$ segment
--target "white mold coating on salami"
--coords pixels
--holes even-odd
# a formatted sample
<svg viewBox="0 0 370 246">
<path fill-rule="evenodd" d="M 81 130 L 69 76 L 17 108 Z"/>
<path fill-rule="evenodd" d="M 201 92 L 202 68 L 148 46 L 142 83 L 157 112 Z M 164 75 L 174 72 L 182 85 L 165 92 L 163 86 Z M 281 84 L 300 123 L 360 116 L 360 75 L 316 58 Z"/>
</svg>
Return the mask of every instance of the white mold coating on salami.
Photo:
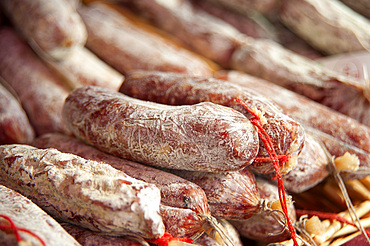
<svg viewBox="0 0 370 246">
<path fill-rule="evenodd" d="M 134 99 L 123 94 L 92 86 L 87 86 L 73 91 L 67 99 L 63 109 L 63 116 L 69 127 L 75 135 L 102 150 L 118 156 L 147 164 L 169 168 L 199 171 L 221 172 L 225 171 L 240 170 L 251 163 L 257 154 L 259 145 L 257 132 L 251 123 L 245 116 L 233 109 L 211 103 L 204 103 L 188 106 L 170 106 Z"/>
<path fill-rule="evenodd" d="M 89 160 L 70 154 L 62 153 L 54 149 L 39 149 L 26 145 L 1 145 L 0 150 L 0 181 L 4 184 L 26 196 L 56 218 L 76 224 L 95 231 L 101 231 L 117 235 L 124 235 L 130 233 L 135 233 L 147 238 L 154 238 L 162 236 L 164 232 L 163 222 L 159 214 L 160 193 L 157 187 L 130 177 L 106 164 Z"/>
<path fill-rule="evenodd" d="M 0 199 L 1 203 L 0 210 L 0 214 L 8 216 L 14 223 L 17 228 L 24 228 L 30 231 L 40 237 L 46 245 L 51 245 L 60 246 L 67 245 L 76 246 L 81 245 L 61 227 L 61 225 L 30 200 L 18 193 L 4 186 L 0 185 Z M 41 245 L 39 240 L 35 237 L 25 232 L 19 232 L 22 239 L 28 243 L 27 245 Z"/>
</svg>

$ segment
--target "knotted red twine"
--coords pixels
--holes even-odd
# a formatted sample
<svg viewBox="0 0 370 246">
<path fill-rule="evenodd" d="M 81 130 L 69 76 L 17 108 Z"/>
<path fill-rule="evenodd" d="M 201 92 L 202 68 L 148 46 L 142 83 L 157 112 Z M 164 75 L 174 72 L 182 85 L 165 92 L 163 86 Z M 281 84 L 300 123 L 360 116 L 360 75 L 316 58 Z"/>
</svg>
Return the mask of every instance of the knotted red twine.
<svg viewBox="0 0 370 246">
<path fill-rule="evenodd" d="M 150 243 L 153 243 L 158 245 L 159 246 L 168 246 L 169 242 L 174 241 L 179 241 L 188 243 L 192 244 L 193 240 L 188 238 L 174 238 L 170 233 L 166 232 L 165 232 L 163 236 L 157 239 L 151 240 L 146 240 Z"/>
<path fill-rule="evenodd" d="M 9 231 L 13 232 L 15 235 L 17 242 L 21 242 L 22 240 L 21 236 L 19 234 L 20 231 L 25 232 L 29 234 L 38 239 L 43 246 L 46 246 L 45 242 L 37 235 L 31 231 L 27 229 L 23 228 L 19 228 L 17 227 L 9 216 L 3 215 L 0 214 L 0 217 L 8 221 L 10 225 L 6 225 L 0 224 L 0 230 Z"/>
<path fill-rule="evenodd" d="M 289 156 L 281 155 L 283 156 L 278 156 L 275 151 L 271 138 L 263 128 L 263 124 L 261 118 L 254 112 L 250 109 L 244 101 L 239 98 L 235 100 L 240 104 L 253 116 L 250 120 L 253 125 L 257 128 L 258 134 L 266 149 L 268 153 L 270 158 L 264 158 L 260 160 L 271 160 L 273 163 L 275 171 L 275 175 L 272 180 L 277 179 L 278 183 L 279 198 L 283 212 L 286 218 L 286 220 L 290 234 L 295 246 L 298 246 L 296 231 L 290 218 L 288 212 L 287 204 L 286 201 L 285 190 L 279 167 L 279 162 L 286 162 L 289 158 Z"/>
</svg>

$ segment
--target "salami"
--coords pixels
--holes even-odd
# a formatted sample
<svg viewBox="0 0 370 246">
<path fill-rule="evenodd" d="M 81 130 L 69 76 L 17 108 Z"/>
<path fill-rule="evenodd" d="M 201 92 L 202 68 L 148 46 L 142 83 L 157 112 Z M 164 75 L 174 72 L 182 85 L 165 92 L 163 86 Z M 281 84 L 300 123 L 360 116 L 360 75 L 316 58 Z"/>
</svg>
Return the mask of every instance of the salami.
<svg viewBox="0 0 370 246">
<path fill-rule="evenodd" d="M 208 203 L 210 207 L 211 213 L 214 217 L 226 219 L 247 219 L 254 215 L 260 208 L 261 203 L 254 174 L 247 168 L 237 172 L 214 173 L 206 172 L 196 172 L 172 170 L 172 172 L 198 185 L 203 189 L 207 196 Z"/>
<path fill-rule="evenodd" d="M 189 209 L 179 208 L 164 205 L 160 205 L 160 213 L 163 219 L 164 224 L 166 229 L 166 232 L 170 233 L 173 237 L 182 238 L 196 238 L 203 234 L 204 232 L 203 224 L 205 223 L 203 218 L 193 211 Z"/>
<path fill-rule="evenodd" d="M 286 174 L 282 176 L 284 181 L 284 185 L 287 191 L 296 193 L 300 193 L 305 191 L 313 187 L 324 180 L 325 178 L 329 176 L 329 171 L 327 166 L 328 160 L 325 151 L 320 143 L 316 140 L 316 136 L 306 129 L 307 134 L 305 140 L 305 144 L 299 156 L 297 161 L 298 163 L 297 167 L 293 169 Z"/>
<path fill-rule="evenodd" d="M 1 145 L 0 150 L 0 179 L 1 183 L 25 195 L 55 218 L 60 220 L 69 222 L 92 230 L 105 232 L 114 235 L 121 235 L 134 234 L 150 239 L 161 237 L 164 232 L 163 222 L 159 214 L 160 192 L 155 186 L 132 178 L 106 164 L 94 161 L 90 161 L 71 154 L 62 153 L 54 149 L 39 149 L 26 145 Z"/>
<path fill-rule="evenodd" d="M 212 66 L 197 55 L 181 47 L 157 32 L 143 25 L 139 25 L 140 21 L 136 17 L 133 21 L 127 11 L 119 11 L 124 9 L 116 7 L 118 10 L 101 3 L 92 3 L 87 6 L 81 6 L 78 10 L 86 25 L 88 33 L 87 47 L 91 50 L 107 63 L 123 74 L 139 69 L 146 70 L 151 70 L 170 71 L 194 75 L 199 75 L 210 76 L 213 70 Z"/>
<path fill-rule="evenodd" d="M 22 239 L 21 243 L 27 243 L 27 245 L 41 245 L 40 239 L 47 245 L 53 245 L 57 246 L 68 245 L 78 246 L 80 244 L 63 229 L 61 225 L 30 200 L 13 190 L 2 185 L 0 185 L 0 198 L 1 202 L 0 211 L 0 215 L 4 215 L 10 218 L 17 228 L 23 228 L 19 233 Z M 3 245 L 13 245 L 10 243 L 14 241 L 14 245 L 19 245 L 18 244 L 14 234 L 7 233 L 8 237 L 3 236 L 0 229 L 0 243 Z M 0 218 L 0 224 L 5 226 L 5 219 L 3 222 L 3 218 Z M 28 231 L 36 235 L 36 237 L 28 233 Z M 7 241 L 2 241 L 3 238 Z"/>
<path fill-rule="evenodd" d="M 369 100 L 364 83 L 356 79 L 342 75 L 338 72 L 323 67 L 319 62 L 313 61 L 297 54 L 284 48 L 280 45 L 270 40 L 256 40 L 248 37 L 244 39 L 244 43 L 233 54 L 231 67 L 236 70 L 242 71 L 254 76 L 261 78 L 288 89 L 304 96 L 351 117 L 365 124 L 369 125 L 370 120 L 370 105 Z"/>
<path fill-rule="evenodd" d="M 89 160 L 104 162 L 134 178 L 156 185 L 161 190 L 161 204 L 168 206 L 193 210 L 197 214 L 210 215 L 209 207 L 205 193 L 201 188 L 193 183 L 167 172 L 131 161 L 120 158 L 103 152 L 91 146 L 86 144 L 79 140 L 70 136 L 56 133 L 52 133 L 43 135 L 35 139 L 32 143 L 33 146 L 40 148 L 55 148 L 62 152 L 74 154 Z"/>
<path fill-rule="evenodd" d="M 45 61 L 61 75 L 66 80 L 70 87 L 74 89 L 80 87 L 87 85 L 91 85 L 98 86 L 110 89 L 116 91 L 118 90 L 124 79 L 124 76 L 120 73 L 101 60 L 94 54 L 86 48 L 82 47 L 83 48 L 77 48 L 71 51 L 70 55 L 63 59 L 59 60 L 48 59 L 48 57 L 43 57 Z"/>
<path fill-rule="evenodd" d="M 191 3 L 198 8 L 199 8 L 216 17 L 221 19 L 236 28 L 240 32 L 257 39 L 262 38 L 272 39 L 273 40 L 278 41 L 278 36 L 271 24 L 260 14 L 256 12 L 242 13 L 234 11 L 229 8 L 225 8 L 222 4 L 218 4 L 216 0 L 210 1 L 201 1 L 191 0 Z M 231 1 L 227 1 L 228 3 L 233 2 Z"/>
<path fill-rule="evenodd" d="M 332 70 L 325 68 L 319 63 L 288 50 L 273 40 L 263 39 L 255 39 L 243 34 L 227 23 L 218 18 L 210 15 L 200 9 L 195 7 L 187 0 L 177 1 L 124 0 L 132 5 L 139 12 L 154 24 L 180 40 L 191 49 L 214 61 L 226 69 L 238 70 L 269 81 L 289 89 L 349 116 L 365 124 L 370 124 L 370 105 L 368 93 L 364 85 L 361 81 L 340 74 Z"/>
<path fill-rule="evenodd" d="M 125 3 L 132 9 L 149 20 L 156 26 L 173 36 L 189 48 L 194 51 L 215 62 L 225 68 L 229 68 L 231 57 L 234 51 L 239 45 L 238 37 L 240 32 L 222 20 L 213 16 L 202 10 L 194 7 L 189 0 L 172 1 L 148 0 L 121 0 Z"/>
<path fill-rule="evenodd" d="M 269 21 L 262 13 L 250 11 L 243 12 L 233 10 L 232 8 L 228 9 L 226 5 L 233 1 L 224 1 L 224 7 L 220 0 L 218 4 L 216 0 L 210 1 L 198 1 L 192 0 L 192 4 L 201 9 L 226 22 L 235 28 L 240 32 L 250 37 L 257 39 L 267 39 L 272 40 L 280 44 L 284 47 L 308 58 L 315 59 L 322 57 L 322 54 L 311 46 L 304 40 L 292 32 L 287 28 L 275 17 L 277 13 L 273 14 L 274 18 L 269 18 Z"/>
<path fill-rule="evenodd" d="M 331 0 L 327 0 L 323 1 L 319 0 L 292 0 L 287 1 L 282 1 L 279 11 L 279 15 L 282 22 L 294 32 L 303 38 L 313 46 L 327 54 L 338 54 L 359 51 L 365 51 L 370 49 L 370 35 L 368 31 L 370 28 L 370 21 L 364 17 L 349 8 L 339 1 Z"/>
<path fill-rule="evenodd" d="M 59 59 L 67 55 L 75 47 L 83 47 L 86 41 L 87 35 L 86 29 L 80 17 L 72 5 L 66 1 L 52 0 L 16 0 L 12 1 L 0 1 L 2 8 L 14 25 L 23 35 L 28 42 L 35 44 L 39 48 L 53 57 Z"/>
<path fill-rule="evenodd" d="M 292 169 L 296 166 L 296 159 L 302 148 L 305 136 L 303 127 L 298 123 L 283 113 L 269 100 L 263 97 L 251 90 L 216 79 L 199 77 L 192 77 L 173 73 L 155 72 L 145 72 L 139 71 L 127 75 L 125 81 L 120 88 L 120 92 L 133 97 L 165 104 L 174 105 L 189 105 L 207 101 L 233 108 L 242 113 L 249 118 L 253 117 L 236 99 L 241 99 L 253 109 L 261 114 L 266 121 L 263 128 L 270 137 L 272 141 L 275 151 L 279 155 L 287 155 L 291 156 L 291 160 L 281 165 L 281 172 L 286 172 Z M 274 168 L 271 162 L 263 160 L 269 157 L 269 155 L 261 139 L 258 156 L 261 160 L 255 159 L 251 166 L 252 171 L 265 174 L 273 172 Z"/>
<path fill-rule="evenodd" d="M 16 93 L 21 101 L 22 105 L 28 116 L 31 123 L 35 130 L 37 135 L 49 132 L 61 132 L 69 134 L 69 130 L 65 126 L 61 113 L 64 101 L 68 94 L 68 90 L 60 79 L 48 69 L 48 68 L 42 61 L 20 37 L 11 29 L 7 27 L 0 28 L 0 74 L 4 79 Z"/>
<path fill-rule="evenodd" d="M 135 237 L 132 238 L 128 237 L 117 237 L 105 235 L 100 234 L 102 233 L 92 231 L 69 223 L 62 223 L 63 228 L 81 244 L 81 245 L 86 246 L 98 245 L 113 246 L 119 246 L 123 245 L 128 246 L 143 246 L 143 244 L 138 241 L 135 240 Z"/>
<path fill-rule="evenodd" d="M 360 159 L 360 167 L 368 168 L 370 154 L 370 131 L 368 127 L 351 118 L 327 108 L 302 96 L 281 87 L 241 72 L 233 71 L 229 72 L 221 71 L 215 74 L 216 78 L 221 78 L 233 83 L 252 89 L 262 95 L 269 98 L 282 108 L 284 112 L 304 125 L 305 129 L 311 128 L 315 129 L 309 134 L 315 134 L 313 136 L 323 142 L 331 154 L 335 156 L 342 156 L 345 152 L 351 150 L 350 153 L 357 153 Z M 352 175 L 364 176 L 367 173 L 358 172 Z"/>
<path fill-rule="evenodd" d="M 113 92 L 106 89 L 90 86 L 86 86 L 72 91 L 66 100 L 63 110 L 63 115 L 67 124 L 76 136 L 104 151 L 125 158 L 146 164 L 176 169 L 218 172 L 240 170 L 251 164 L 258 151 L 258 135 L 252 124 L 245 116 L 233 109 L 207 102 L 188 106 L 171 106 L 148 102 L 132 98 L 117 92 Z"/>
<path fill-rule="evenodd" d="M 284 229 L 283 225 L 280 224 L 276 218 L 271 214 L 271 210 L 264 210 L 259 213 L 257 213 L 252 217 L 246 220 L 230 220 L 231 224 L 236 228 L 240 235 L 248 238 L 265 242 L 277 242 L 288 238 L 288 231 Z M 265 204 L 269 207 L 273 206 L 274 207 L 273 203 L 279 200 L 278 193 L 278 188 L 273 184 L 261 178 L 257 178 L 257 185 L 259 194 L 261 199 L 265 200 Z M 296 220 L 295 213 L 295 209 L 292 203 L 288 207 L 289 216 L 293 222 Z M 284 218 L 280 217 L 283 215 L 278 213 L 277 215 L 284 223 Z M 277 208 L 271 208 L 274 209 L 279 209 Z"/>
<path fill-rule="evenodd" d="M 29 143 L 35 138 L 35 133 L 24 110 L 17 99 L 3 86 L 0 83 L 0 144 L 28 143 Z"/>
</svg>

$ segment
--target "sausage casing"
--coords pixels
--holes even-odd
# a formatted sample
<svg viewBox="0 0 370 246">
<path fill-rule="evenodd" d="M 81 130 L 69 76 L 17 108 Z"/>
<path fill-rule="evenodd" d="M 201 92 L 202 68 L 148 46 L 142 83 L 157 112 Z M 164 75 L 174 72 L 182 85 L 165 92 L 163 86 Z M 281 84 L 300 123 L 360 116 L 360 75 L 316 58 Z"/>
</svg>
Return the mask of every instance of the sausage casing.
<svg viewBox="0 0 370 246">
<path fill-rule="evenodd" d="M 132 98 L 117 92 L 113 92 L 106 89 L 90 86 L 86 86 L 72 91 L 66 100 L 63 110 L 63 115 L 66 123 L 76 136 L 104 151 L 125 158 L 146 164 L 169 168 L 199 171 L 221 172 L 235 170 L 240 170 L 251 163 L 258 153 L 258 136 L 254 127 L 245 116 L 233 109 L 207 102 L 189 106 L 171 106 L 148 102 Z"/>
<path fill-rule="evenodd" d="M 62 153 L 54 149 L 39 149 L 26 145 L 1 145 L 0 150 L 0 179 L 2 183 L 28 197 L 55 218 L 76 224 L 89 229 L 119 235 L 134 233 L 150 239 L 161 237 L 164 232 L 163 222 L 159 214 L 160 192 L 155 186 L 132 178 L 106 164 L 89 160 L 70 154 Z"/>
<path fill-rule="evenodd" d="M 287 172 L 296 166 L 296 159 L 302 148 L 305 136 L 304 130 L 302 126 L 291 118 L 284 114 L 268 99 L 244 87 L 240 87 L 231 83 L 212 78 L 192 77 L 174 73 L 137 71 L 127 75 L 126 79 L 120 88 L 120 92 L 139 99 L 146 100 L 172 105 L 190 105 L 207 101 L 230 107 L 242 113 L 249 118 L 253 116 L 235 99 L 240 98 L 252 109 L 260 111 L 262 116 L 267 121 L 262 127 L 270 137 L 275 151 L 277 155 L 290 155 L 292 160 L 281 166 L 281 172 Z M 264 174 L 274 172 L 274 168 L 271 162 L 267 161 L 258 161 L 257 159 L 251 164 L 251 169 L 256 172 Z M 269 158 L 269 153 L 260 139 L 260 147 L 257 157 L 262 158 Z"/>
</svg>

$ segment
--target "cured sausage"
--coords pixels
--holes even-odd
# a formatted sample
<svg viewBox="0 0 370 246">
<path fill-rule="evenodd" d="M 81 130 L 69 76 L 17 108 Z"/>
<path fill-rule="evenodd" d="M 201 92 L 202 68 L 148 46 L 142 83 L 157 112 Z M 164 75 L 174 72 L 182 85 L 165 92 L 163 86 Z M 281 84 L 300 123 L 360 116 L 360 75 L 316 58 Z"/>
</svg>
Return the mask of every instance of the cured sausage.
<svg viewBox="0 0 370 246">
<path fill-rule="evenodd" d="M 120 73 L 101 60 L 94 54 L 86 48 L 82 47 L 83 48 L 77 48 L 71 51 L 70 55 L 63 59 L 59 60 L 48 59 L 48 57 L 43 57 L 46 62 L 53 68 L 63 77 L 65 78 L 70 87 L 74 89 L 80 87 L 87 85 L 91 85 L 98 86 L 110 89 L 116 91 L 118 90 L 124 80 L 124 76 Z"/>
<path fill-rule="evenodd" d="M 305 126 L 305 129 L 311 128 L 315 129 L 309 134 L 315 134 L 314 137 L 325 143 L 325 146 L 333 156 L 342 156 L 347 150 L 359 156 L 360 162 L 360 167 L 369 168 L 370 148 L 370 131 L 368 127 L 351 118 L 327 108 L 302 96 L 276 85 L 270 83 L 261 79 L 236 71 L 221 71 L 215 74 L 215 78 L 220 78 L 239 85 L 252 89 L 258 93 L 273 100 L 279 106 L 284 110 L 282 111 Z M 365 173 L 359 172 L 352 174 L 359 177 L 366 175 Z"/>
<path fill-rule="evenodd" d="M 86 144 L 79 140 L 70 136 L 56 133 L 52 133 L 43 135 L 35 139 L 32 143 L 33 146 L 40 148 L 55 148 L 62 152 L 74 154 L 89 160 L 104 162 L 134 178 L 149 183 L 155 184 L 161 190 L 161 204 L 168 206 L 193 210 L 196 214 L 210 215 L 209 207 L 205 193 L 201 188 L 193 183 L 167 172 L 114 156 L 103 152 L 91 146 Z"/>
<path fill-rule="evenodd" d="M 312 133 L 306 129 L 306 133 L 305 143 L 301 153 L 300 154 L 297 161 L 298 163 L 297 167 L 293 169 L 286 174 L 282 176 L 284 181 L 284 185 L 287 191 L 296 193 L 300 193 L 305 191 L 313 187 L 324 180 L 325 178 L 329 176 L 329 171 L 327 167 L 328 159 L 325 151 L 320 143 L 316 139 Z"/>
<path fill-rule="evenodd" d="M 35 136 L 35 132 L 30 123 L 28 117 L 17 99 L 3 86 L 0 83 L 0 144 L 28 143 L 29 143 L 33 140 Z"/>
<path fill-rule="evenodd" d="M 170 233 L 173 237 L 182 238 L 196 238 L 207 230 L 216 226 L 211 222 L 215 220 L 211 216 L 207 200 L 206 195 L 200 187 L 193 183 L 167 172 L 110 155 L 100 151 L 93 147 L 89 146 L 78 140 L 72 137 L 55 133 L 53 134 L 46 134 L 35 139 L 32 144 L 37 147 L 42 148 L 55 148 L 63 152 L 75 154 L 90 160 L 100 161 L 108 164 L 134 178 L 150 183 L 154 184 L 161 190 L 161 198 L 160 213 L 166 229 L 166 232 Z M 89 238 L 94 236 L 88 233 Z M 109 240 L 103 238 L 97 240 Z M 85 240 L 93 240 L 87 238 Z"/>
<path fill-rule="evenodd" d="M 196 238 L 203 234 L 204 232 L 203 224 L 205 223 L 203 218 L 196 213 L 192 210 L 188 209 L 172 207 L 171 206 L 161 205 L 160 208 L 160 213 L 162 217 L 166 230 L 166 232 L 170 233 L 173 237 L 180 238 Z"/>
<path fill-rule="evenodd" d="M 235 70 L 243 71 L 249 74 L 266 80 L 295 92 L 351 117 L 369 126 L 370 118 L 370 104 L 364 83 L 356 79 L 342 75 L 339 73 L 324 67 L 320 63 L 304 57 L 297 54 L 284 48 L 280 45 L 270 40 L 254 40 L 251 38 L 245 38 L 244 44 L 237 50 L 233 54 L 231 67 Z"/>
<path fill-rule="evenodd" d="M 323 1 L 319 0 L 290 0 L 288 1 L 281 1 L 281 5 L 279 9 L 279 16 L 281 21 L 294 32 L 303 38 L 313 46 L 325 53 L 333 55 L 357 51 L 370 51 L 370 35 L 368 31 L 370 28 L 370 21 L 346 6 L 339 1 L 331 0 L 327 0 Z"/>
<path fill-rule="evenodd" d="M 311 60 L 286 49 L 273 40 L 263 39 L 255 39 L 240 32 L 230 25 L 220 19 L 210 15 L 200 9 L 195 8 L 188 0 L 175 1 L 123 0 L 130 4 L 135 10 L 154 24 L 183 42 L 188 47 L 219 64 L 224 68 L 238 70 L 269 81 L 294 91 L 351 117 L 365 124 L 370 124 L 370 99 L 364 84 L 360 81 L 340 74 L 332 70 L 325 68 L 317 62 Z"/>
<path fill-rule="evenodd" d="M 26 145 L 1 145 L 0 150 L 0 179 L 2 183 L 26 196 L 50 214 L 57 219 L 75 224 L 92 230 L 106 232 L 107 234 L 118 235 L 136 234 L 149 239 L 161 237 L 164 232 L 164 225 L 159 214 L 160 192 L 158 188 L 153 185 L 132 178 L 106 164 L 94 161 L 87 160 L 72 154 L 62 153 L 54 149 L 39 149 Z"/>
<path fill-rule="evenodd" d="M 60 79 L 48 69 L 46 65 L 41 60 L 21 38 L 11 29 L 7 27 L 0 28 L 0 74 L 4 79 L 16 93 L 21 101 L 22 105 L 28 116 L 31 123 L 35 130 L 37 135 L 49 132 L 62 132 L 68 134 L 71 132 L 65 126 L 61 113 L 65 98 L 68 96 L 68 90 Z"/>
<path fill-rule="evenodd" d="M 235 28 L 240 32 L 250 37 L 257 39 L 267 39 L 272 40 L 280 44 L 284 47 L 306 57 L 313 59 L 321 58 L 323 55 L 318 51 L 313 48 L 304 40 L 293 33 L 276 18 L 277 12 L 272 16 L 276 17 L 268 19 L 261 14 L 263 13 L 255 12 L 234 11 L 231 5 L 229 9 L 226 5 L 233 1 L 224 1 L 224 6 L 222 5 L 221 1 L 213 0 L 214 4 L 210 1 L 198 1 L 192 0 L 192 4 L 212 15 L 223 20 Z M 243 1 L 240 1 L 241 5 L 247 6 L 247 2 L 243 5 Z"/>
<path fill-rule="evenodd" d="M 271 209 L 279 209 L 274 207 L 274 203 L 279 200 L 278 193 L 278 187 L 270 182 L 260 178 L 257 178 L 256 181 L 260 198 L 266 201 L 265 202 L 270 209 L 270 210 L 261 210 L 260 213 L 257 213 L 252 217 L 246 220 L 230 220 L 230 223 L 236 228 L 240 235 L 248 238 L 265 242 L 276 242 L 281 241 L 289 237 L 289 233 L 278 221 L 275 216 L 271 216 Z M 288 209 L 289 216 L 293 222 L 296 220 L 294 204 L 290 203 Z M 277 216 L 281 218 L 282 214 L 275 214 Z M 280 218 L 282 221 L 284 224 L 284 219 Z"/>
<path fill-rule="evenodd" d="M 126 246 L 143 246 L 143 244 L 133 238 L 127 237 L 117 237 L 105 235 L 100 234 L 102 233 L 92 231 L 69 223 L 62 223 L 63 228 L 81 244 L 81 245 L 86 246 L 96 245 L 115 246 L 125 245 Z"/>
<path fill-rule="evenodd" d="M 142 26 L 138 25 L 138 18 L 131 20 L 126 11 L 119 11 L 112 8 L 105 4 L 99 3 L 91 3 L 86 6 L 81 6 L 78 10 L 86 25 L 88 33 L 87 47 L 90 49 L 102 59 L 124 75 L 131 71 L 139 69 L 146 70 L 151 70 L 170 71 L 194 75 L 198 75 L 211 76 L 213 70 L 212 66 L 197 55 L 175 44 L 158 33 Z"/>
<path fill-rule="evenodd" d="M 225 68 L 229 68 L 231 56 L 235 50 L 239 45 L 238 36 L 241 35 L 240 32 L 222 20 L 194 7 L 189 0 L 171 1 L 164 2 L 159 0 L 121 0 L 128 6 L 139 14 L 143 16 L 156 26 L 173 36 L 189 48 L 194 51 L 215 62 Z"/>
<path fill-rule="evenodd" d="M 171 106 L 148 102 L 126 96 L 121 93 L 91 86 L 86 86 L 72 91 L 66 100 L 63 110 L 64 120 L 75 135 L 99 149 L 121 157 L 146 164 L 169 168 L 201 171 L 218 172 L 240 170 L 251 164 L 258 151 L 258 135 L 252 124 L 245 116 L 233 109 L 207 102 L 188 106 Z"/>
<path fill-rule="evenodd" d="M 265 38 L 274 40 L 278 42 L 278 38 L 274 29 L 270 23 L 257 12 L 253 13 L 242 13 L 235 11 L 231 10 L 230 8 L 226 8 L 220 4 L 216 0 L 210 1 L 201 1 L 191 0 L 191 3 L 198 8 L 199 8 L 216 17 L 221 19 L 234 27 L 239 31 L 251 37 L 256 38 Z M 231 0 L 226 2 L 232 2 Z"/>
<path fill-rule="evenodd" d="M 237 172 L 212 173 L 208 172 L 195 172 L 179 170 L 171 170 L 171 172 L 199 185 L 204 191 L 207 197 L 212 216 L 225 219 L 247 219 L 254 215 L 260 208 L 261 203 L 254 174 L 247 168 Z"/>
<path fill-rule="evenodd" d="M 47 53 L 54 58 L 59 59 L 67 55 L 75 47 L 83 47 L 86 41 L 87 35 L 86 29 L 79 15 L 70 3 L 66 1 L 54 0 L 15 0 L 13 1 L 0 1 L 0 4 L 4 12 L 9 18 L 13 24 L 23 35 L 27 41 L 34 44 L 43 51 Z"/>
<path fill-rule="evenodd" d="M 57 246 L 68 245 L 79 246 L 80 244 L 63 229 L 60 224 L 51 217 L 39 207 L 30 200 L 13 190 L 2 185 L 0 185 L 0 197 L 1 203 L 0 210 L 0 214 L 9 217 L 16 227 L 25 229 L 21 231 L 18 231 L 21 236 L 23 243 L 27 243 L 27 245 L 41 245 L 40 240 L 36 237 L 40 238 L 45 245 L 53 245 Z M 14 240 L 14 245 L 18 245 L 15 235 L 11 233 L 6 233 L 7 236 L 3 235 L 0 229 L 0 243 L 3 245 L 11 245 Z M 1 225 L 7 224 L 2 222 L 4 222 L 1 217 Z M 36 235 L 37 237 L 28 233 L 28 231 Z M 2 241 L 3 238 L 7 241 Z"/>
<path fill-rule="evenodd" d="M 298 123 L 283 113 L 267 99 L 252 91 L 244 87 L 240 87 L 217 79 L 198 77 L 192 77 L 179 74 L 160 72 L 147 72 L 139 71 L 127 75 L 125 81 L 120 88 L 120 92 L 136 98 L 172 105 L 183 105 L 194 104 L 207 101 L 233 108 L 242 113 L 249 118 L 253 117 L 236 99 L 241 99 L 253 109 L 260 113 L 266 122 L 262 127 L 270 137 L 277 155 L 287 155 L 292 156 L 290 160 L 281 165 L 280 170 L 284 173 L 292 169 L 296 166 L 296 159 L 302 148 L 305 136 L 303 127 Z M 268 161 L 255 159 L 250 168 L 256 172 L 266 174 L 274 171 L 273 165 Z M 258 158 L 269 158 L 269 154 L 261 139 Z"/>
</svg>

